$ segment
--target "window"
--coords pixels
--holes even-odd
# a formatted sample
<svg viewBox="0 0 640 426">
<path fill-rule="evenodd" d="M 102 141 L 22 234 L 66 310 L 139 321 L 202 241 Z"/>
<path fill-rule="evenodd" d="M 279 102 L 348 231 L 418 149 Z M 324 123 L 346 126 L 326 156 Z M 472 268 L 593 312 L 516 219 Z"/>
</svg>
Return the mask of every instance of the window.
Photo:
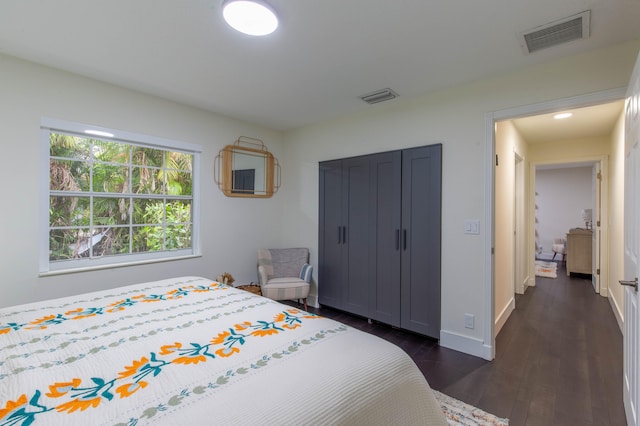
<svg viewBox="0 0 640 426">
<path fill-rule="evenodd" d="M 48 210 L 46 220 L 46 242 L 42 244 L 47 250 L 41 254 L 41 273 L 92 268 L 170 259 L 198 254 L 197 235 L 197 170 L 200 148 L 191 144 L 79 124 L 43 119 L 42 135 L 48 166 L 48 179 L 45 193 L 47 198 Z"/>
</svg>

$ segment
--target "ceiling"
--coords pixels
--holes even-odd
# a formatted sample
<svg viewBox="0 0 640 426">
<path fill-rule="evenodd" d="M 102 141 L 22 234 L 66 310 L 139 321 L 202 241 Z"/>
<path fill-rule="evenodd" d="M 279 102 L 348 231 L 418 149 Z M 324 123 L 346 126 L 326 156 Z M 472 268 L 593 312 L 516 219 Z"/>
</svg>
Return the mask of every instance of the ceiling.
<svg viewBox="0 0 640 426">
<path fill-rule="evenodd" d="M 243 120 L 281 130 L 295 128 L 378 107 L 361 102 L 358 96 L 389 87 L 399 94 L 398 102 L 438 90 L 630 40 L 640 39 L 640 0 L 465 0 L 443 1 L 407 0 L 268 0 L 281 17 L 281 26 L 272 36 L 257 38 L 234 32 L 221 18 L 221 0 L 1 0 L 0 5 L 0 52 Z M 586 10 L 591 9 L 591 37 L 576 41 L 525 55 L 519 43 L 520 33 Z"/>
<path fill-rule="evenodd" d="M 553 118 L 558 112 L 520 118 L 511 120 L 523 139 L 528 143 L 534 143 L 553 142 L 593 137 L 610 137 L 618 120 L 622 115 L 624 104 L 624 100 L 614 102 L 593 106 L 560 111 L 564 112 L 571 112 L 572 116 L 565 119 L 557 120 Z"/>
</svg>

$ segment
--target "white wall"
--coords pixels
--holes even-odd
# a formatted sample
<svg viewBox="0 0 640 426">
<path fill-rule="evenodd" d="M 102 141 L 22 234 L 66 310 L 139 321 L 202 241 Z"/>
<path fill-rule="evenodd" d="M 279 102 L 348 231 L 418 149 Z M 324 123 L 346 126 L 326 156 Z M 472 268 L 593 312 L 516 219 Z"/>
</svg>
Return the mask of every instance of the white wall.
<svg viewBox="0 0 640 426">
<path fill-rule="evenodd" d="M 484 224 L 488 197 L 486 192 L 487 167 L 494 159 L 485 157 L 485 115 L 489 112 L 626 86 L 640 45 L 635 42 L 572 57 L 424 96 L 415 100 L 403 101 L 401 96 L 397 101 L 372 106 L 368 112 L 287 132 L 282 180 L 289 185 L 283 193 L 287 206 L 283 219 L 287 222 L 285 240 L 301 239 L 313 249 L 313 262 L 317 265 L 318 183 L 318 161 L 440 142 L 443 146 L 442 303 L 442 322 L 441 344 L 485 357 L 491 357 L 491 338 L 485 327 L 493 321 L 493 301 L 488 301 L 484 289 L 484 278 L 490 265 L 485 264 L 485 240 L 490 237 L 483 228 L 480 235 L 463 235 L 464 219 L 478 219 Z M 464 313 L 475 314 L 475 329 L 465 329 Z"/>
<path fill-rule="evenodd" d="M 526 243 L 526 237 L 522 239 L 522 243 L 518 250 L 522 267 L 522 276 L 517 277 L 514 267 L 516 263 L 514 247 L 514 232 L 516 224 L 516 219 L 514 215 L 515 195 L 515 159 L 516 153 L 523 159 L 524 179 L 519 190 L 523 196 L 528 185 L 527 145 L 511 121 L 503 121 L 496 124 L 496 154 L 500 160 L 495 169 L 495 249 L 494 286 L 495 334 L 497 335 L 515 307 L 516 280 L 522 283 L 528 281 L 526 267 L 529 256 Z M 522 205 L 527 212 L 526 205 Z"/>
<path fill-rule="evenodd" d="M 551 249 L 554 238 L 565 238 L 570 228 L 584 228 L 585 224 L 581 217 L 581 210 L 593 207 L 592 180 L 592 167 L 571 167 L 570 168 L 540 169 L 536 170 L 536 203 L 538 207 L 536 214 L 537 220 L 536 229 L 538 233 L 538 241 L 543 250 L 539 258 L 544 259 L 551 259 L 553 253 Z"/>
<path fill-rule="evenodd" d="M 113 287 L 126 284 L 183 275 L 199 275 L 212 278 L 228 270 L 239 282 L 256 281 L 256 250 L 261 247 L 280 245 L 283 198 L 278 194 L 269 199 L 226 198 L 216 186 L 213 177 L 214 158 L 220 149 L 242 135 L 261 138 L 279 159 L 282 155 L 282 133 L 229 119 L 196 109 L 12 58 L 0 54 L 0 128 L 2 132 L 3 165 L 0 169 L 0 181 L 4 183 L 3 205 L 0 211 L 0 266 L 1 276 L 0 307 Z M 49 171 L 40 169 L 40 121 L 42 116 L 169 138 L 202 145 L 201 174 L 202 258 L 99 271 L 46 277 L 38 277 L 39 211 L 47 206 L 41 204 L 38 192 L 41 174 Z M 283 189 L 289 183 L 285 179 Z"/>
</svg>

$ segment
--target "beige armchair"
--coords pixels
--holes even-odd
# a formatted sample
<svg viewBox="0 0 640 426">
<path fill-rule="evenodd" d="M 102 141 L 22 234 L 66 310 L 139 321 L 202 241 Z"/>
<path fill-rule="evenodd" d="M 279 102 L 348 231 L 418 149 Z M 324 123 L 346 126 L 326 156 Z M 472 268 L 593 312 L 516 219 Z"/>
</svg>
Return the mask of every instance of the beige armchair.
<svg viewBox="0 0 640 426">
<path fill-rule="evenodd" d="M 309 250 L 306 248 L 287 248 L 285 249 L 264 249 L 258 250 L 258 274 L 262 295 L 273 300 L 298 300 L 302 299 L 305 311 L 307 308 L 307 299 L 309 292 L 312 273 L 312 267 L 309 263 Z"/>
</svg>

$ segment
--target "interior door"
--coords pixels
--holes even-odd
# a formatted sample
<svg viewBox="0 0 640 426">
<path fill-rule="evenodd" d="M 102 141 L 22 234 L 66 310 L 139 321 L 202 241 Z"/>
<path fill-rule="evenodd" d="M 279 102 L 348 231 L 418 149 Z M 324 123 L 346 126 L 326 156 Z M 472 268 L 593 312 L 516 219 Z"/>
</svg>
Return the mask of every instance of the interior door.
<svg viewBox="0 0 640 426">
<path fill-rule="evenodd" d="M 343 300 L 343 293 L 346 280 L 343 262 L 345 248 L 343 208 L 343 174 L 342 170 L 343 164 L 341 160 L 336 160 L 319 163 L 319 192 L 320 196 L 319 205 L 319 236 L 318 291 L 319 303 L 340 309 L 344 309 Z"/>
<path fill-rule="evenodd" d="M 384 323 L 399 327 L 401 307 L 400 302 L 400 275 L 401 189 L 401 151 L 393 151 L 369 156 L 370 169 L 369 208 L 370 217 L 368 234 L 369 240 L 369 276 L 368 280 L 369 294 L 369 318 Z"/>
<path fill-rule="evenodd" d="M 636 282 L 635 290 L 633 286 L 625 286 L 624 297 L 623 370 L 623 397 L 628 426 L 640 426 L 640 416 L 638 411 L 640 407 L 640 317 L 639 313 L 640 299 L 637 284 L 637 280 L 640 275 L 639 264 L 640 246 L 640 122 L 640 55 L 636 63 L 629 86 L 625 107 L 625 208 L 624 227 L 625 231 L 624 254 L 624 260 L 625 280 L 629 280 L 628 284 Z"/>
<path fill-rule="evenodd" d="M 596 293 L 600 293 L 600 246 L 601 230 L 600 226 L 601 214 L 601 176 L 600 163 L 596 162 L 592 168 L 592 194 L 594 194 L 594 198 L 592 208 L 592 284 Z"/>
<path fill-rule="evenodd" d="M 369 177 L 369 160 L 367 156 L 362 156 L 343 160 L 343 174 L 346 186 L 346 206 L 343 210 L 346 214 L 342 237 L 346 250 L 346 257 L 343 257 L 343 262 L 347 268 L 343 294 L 345 311 L 366 317 L 369 311 L 368 307 L 369 285 L 368 281 L 369 267 L 369 218 L 370 214 L 368 201 Z"/>
<path fill-rule="evenodd" d="M 401 327 L 410 331 L 440 339 L 441 299 L 441 225 L 442 145 L 438 144 L 424 147 L 402 150 L 402 192 L 401 271 Z"/>
<path fill-rule="evenodd" d="M 524 294 L 526 287 L 526 261 L 525 220 L 525 201 L 524 196 L 525 192 L 524 181 L 524 163 L 523 158 L 514 152 L 515 156 L 514 204 L 514 260 L 515 264 L 514 273 L 515 293 Z"/>
</svg>

